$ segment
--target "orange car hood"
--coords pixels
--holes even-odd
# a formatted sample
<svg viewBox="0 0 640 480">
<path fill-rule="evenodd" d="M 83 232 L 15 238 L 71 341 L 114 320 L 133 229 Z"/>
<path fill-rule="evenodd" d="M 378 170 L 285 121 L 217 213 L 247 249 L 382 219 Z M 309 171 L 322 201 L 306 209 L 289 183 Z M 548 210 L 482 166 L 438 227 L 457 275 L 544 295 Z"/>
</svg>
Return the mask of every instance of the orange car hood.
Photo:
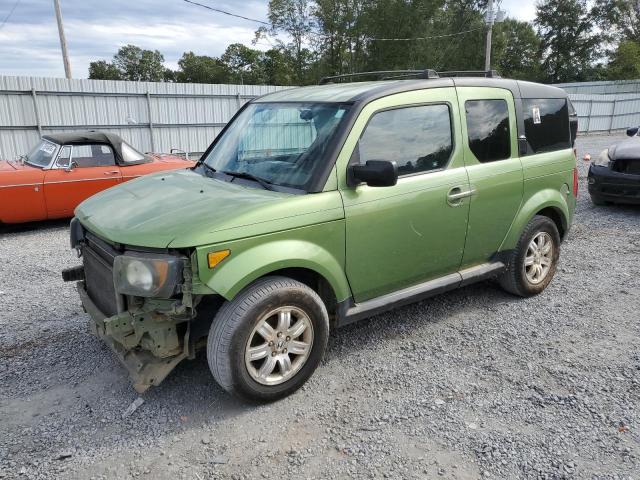
<svg viewBox="0 0 640 480">
<path fill-rule="evenodd" d="M 42 170 L 38 168 L 16 162 L 0 161 L 0 186 L 4 186 L 31 183 L 41 183 L 43 179 Z"/>
<path fill-rule="evenodd" d="M 1 161 L 0 159 L 0 172 L 7 171 L 13 171 L 26 168 L 26 166 L 23 166 L 21 163 L 17 162 Z"/>
</svg>

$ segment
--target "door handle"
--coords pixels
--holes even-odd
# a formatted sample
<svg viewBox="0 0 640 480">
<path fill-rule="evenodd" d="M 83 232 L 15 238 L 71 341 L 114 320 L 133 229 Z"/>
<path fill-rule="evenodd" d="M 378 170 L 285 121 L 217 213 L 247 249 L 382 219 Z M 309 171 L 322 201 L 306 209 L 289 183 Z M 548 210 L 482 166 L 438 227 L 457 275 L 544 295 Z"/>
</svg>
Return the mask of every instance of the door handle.
<svg viewBox="0 0 640 480">
<path fill-rule="evenodd" d="M 472 188 L 468 190 L 464 190 L 460 187 L 454 187 L 448 192 L 447 197 L 447 203 L 451 206 L 458 206 L 462 204 L 461 200 L 462 200 L 475 194 L 476 190 Z"/>
<path fill-rule="evenodd" d="M 107 171 L 109 172 L 104 172 L 104 175 L 114 175 L 119 173 L 119 171 Z"/>
</svg>

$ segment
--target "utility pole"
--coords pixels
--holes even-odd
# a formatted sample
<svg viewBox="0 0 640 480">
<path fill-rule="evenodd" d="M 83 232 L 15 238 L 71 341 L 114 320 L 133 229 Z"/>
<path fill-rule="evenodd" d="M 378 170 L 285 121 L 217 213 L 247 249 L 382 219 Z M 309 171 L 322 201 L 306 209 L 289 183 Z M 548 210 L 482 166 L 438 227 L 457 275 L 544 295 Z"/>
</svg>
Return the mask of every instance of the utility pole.
<svg viewBox="0 0 640 480">
<path fill-rule="evenodd" d="M 487 25 L 486 41 L 485 60 L 485 66 L 484 70 L 487 71 L 491 70 L 491 54 L 492 32 L 492 28 L 494 21 L 493 0 L 489 0 L 487 10 L 485 21 Z"/>
<path fill-rule="evenodd" d="M 68 55 L 66 40 L 64 32 L 62 17 L 59 0 L 54 0 L 54 8 L 55 10 L 58 28 L 61 47 L 63 60 L 64 65 L 65 75 L 68 80 L 72 78 L 70 65 Z"/>
</svg>

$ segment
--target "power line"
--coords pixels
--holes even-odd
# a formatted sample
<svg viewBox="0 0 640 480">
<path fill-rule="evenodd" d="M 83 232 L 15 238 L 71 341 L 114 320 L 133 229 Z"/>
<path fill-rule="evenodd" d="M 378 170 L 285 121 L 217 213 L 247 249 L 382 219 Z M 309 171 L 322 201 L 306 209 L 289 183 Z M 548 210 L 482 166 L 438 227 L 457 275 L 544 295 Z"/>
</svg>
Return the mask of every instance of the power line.
<svg viewBox="0 0 640 480">
<path fill-rule="evenodd" d="M 479 27 L 463 31 L 446 34 L 431 36 L 422 37 L 404 38 L 370 38 L 364 37 L 364 40 L 371 41 L 415 41 L 428 40 L 449 37 L 460 35 L 480 30 L 481 30 L 485 27 Z M 356 37 L 351 37 L 352 39 L 356 39 Z"/>
<path fill-rule="evenodd" d="M 480 30 L 481 30 L 485 27 L 479 27 L 463 31 L 446 34 L 422 37 L 402 38 L 367 38 L 365 35 L 364 40 L 371 41 L 418 41 L 435 39 L 456 36 Z M 188 3 L 202 7 L 216 12 L 266 25 L 270 25 L 270 23 L 263 21 L 228 12 L 223 10 L 199 3 L 192 0 L 182 0 Z M 317 34 L 312 32 L 311 34 L 314 36 L 322 37 L 322 34 Z M 346 39 L 357 40 L 357 37 L 345 37 Z"/>
<path fill-rule="evenodd" d="M 260 20 L 255 19 L 232 13 L 216 8 L 206 5 L 190 0 L 182 0 L 188 3 L 195 5 L 220 13 L 230 16 L 239 18 L 250 21 L 255 22 L 266 25 L 270 25 L 270 23 Z"/>
<path fill-rule="evenodd" d="M 16 0 L 12 8 L 8 14 L 4 19 L 0 25 L 0 28 L 1 30 L 12 15 L 17 7 L 21 0 Z"/>
</svg>

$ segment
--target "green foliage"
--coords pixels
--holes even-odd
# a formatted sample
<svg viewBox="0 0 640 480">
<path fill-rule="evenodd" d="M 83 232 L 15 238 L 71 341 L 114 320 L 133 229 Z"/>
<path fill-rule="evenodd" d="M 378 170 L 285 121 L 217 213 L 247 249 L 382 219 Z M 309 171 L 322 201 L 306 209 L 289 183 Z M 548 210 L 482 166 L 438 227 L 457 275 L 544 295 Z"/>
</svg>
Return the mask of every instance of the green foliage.
<svg viewBox="0 0 640 480">
<path fill-rule="evenodd" d="M 270 0 L 268 16 L 271 25 L 257 29 L 255 43 L 262 45 L 268 43 L 273 46 L 267 51 L 237 43 L 229 45 L 219 58 L 186 51 L 178 62 L 179 70 L 172 71 L 164 66 L 161 53 L 130 45 L 121 48 L 111 62 L 101 61 L 91 62 L 89 69 L 89 78 L 179 82 L 296 85 L 315 84 L 321 76 L 364 71 L 431 68 L 439 71 L 454 70 L 480 70 L 484 68 L 486 28 L 484 18 L 487 0 Z M 640 0 L 540 0 L 537 4 L 537 16 L 533 23 L 508 19 L 493 26 L 492 59 L 491 66 L 506 77 L 547 82 L 560 82 L 639 77 L 637 57 L 640 40 Z"/>
<path fill-rule="evenodd" d="M 123 80 L 121 73 L 116 66 L 112 64 L 103 60 L 98 61 L 90 62 L 89 69 L 89 73 L 88 78 L 91 79 L 114 80 Z"/>
<path fill-rule="evenodd" d="M 496 25 L 494 29 L 492 48 L 493 65 L 503 76 L 516 79 L 522 79 L 532 81 L 544 81 L 541 65 L 541 42 L 532 26 L 529 23 L 508 19 Z"/>
<path fill-rule="evenodd" d="M 537 15 L 535 22 L 541 39 L 542 69 L 546 80 L 551 83 L 589 80 L 593 78 L 594 66 L 594 61 L 601 57 L 603 36 L 593 28 L 596 19 L 594 10 L 589 9 L 586 0 L 543 0 L 537 4 Z"/>
<path fill-rule="evenodd" d="M 163 64 L 164 58 L 159 51 L 144 50 L 139 47 L 132 45 L 126 45 L 118 50 L 111 63 L 104 61 L 91 62 L 89 68 L 89 78 L 94 79 L 120 80 L 139 81 L 149 81 L 153 82 L 166 81 L 173 75 Z"/>
<path fill-rule="evenodd" d="M 178 63 L 180 69 L 176 74 L 176 81 L 183 83 L 229 83 L 231 74 L 227 66 L 220 59 L 208 56 L 203 56 L 197 55 L 192 52 L 185 52 Z"/>
<path fill-rule="evenodd" d="M 632 40 L 627 40 L 620 43 L 614 53 L 608 66 L 608 74 L 609 78 L 614 80 L 635 79 L 640 78 L 640 43 Z"/>
<path fill-rule="evenodd" d="M 139 47 L 132 45 L 128 45 L 121 47 L 113 59 L 113 65 L 118 69 L 125 80 L 138 81 L 149 81 L 154 82 L 161 81 L 165 78 L 164 56 L 158 51 L 144 50 Z"/>
</svg>

